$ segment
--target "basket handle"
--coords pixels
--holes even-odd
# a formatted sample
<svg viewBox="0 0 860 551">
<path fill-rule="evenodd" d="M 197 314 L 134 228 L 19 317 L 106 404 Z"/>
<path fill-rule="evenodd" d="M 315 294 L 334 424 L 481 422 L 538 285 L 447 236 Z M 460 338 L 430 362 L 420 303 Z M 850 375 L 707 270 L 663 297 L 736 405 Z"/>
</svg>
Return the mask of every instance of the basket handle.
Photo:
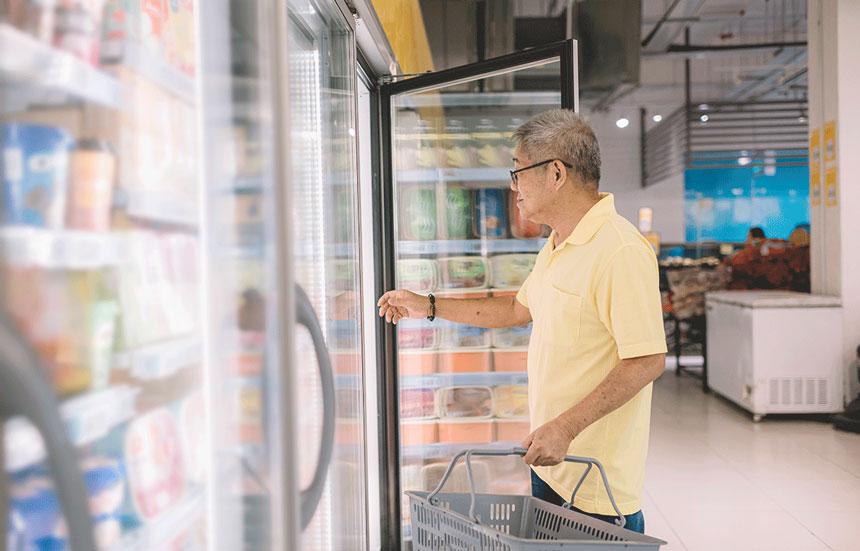
<svg viewBox="0 0 860 551">
<path fill-rule="evenodd" d="M 449 478 L 459 458 L 465 457 L 465 462 L 470 494 L 470 502 L 469 517 L 475 523 L 480 525 L 480 518 L 475 514 L 476 497 L 474 481 L 471 465 L 471 456 L 500 456 L 517 455 L 524 456 L 527 452 L 526 448 L 518 447 L 502 449 L 471 449 L 463 450 L 453 457 L 436 488 L 427 497 L 428 501 L 435 504 L 439 501 L 435 498 Z M 600 473 L 608 497 L 618 518 L 614 523 L 623 528 L 627 522 L 624 515 L 620 512 L 608 482 L 604 467 L 597 459 L 569 455 L 564 457 L 565 462 L 578 463 L 588 465 L 574 489 L 570 501 L 563 505 L 565 509 L 570 509 L 577 493 L 590 471 L 595 465 Z"/>
</svg>

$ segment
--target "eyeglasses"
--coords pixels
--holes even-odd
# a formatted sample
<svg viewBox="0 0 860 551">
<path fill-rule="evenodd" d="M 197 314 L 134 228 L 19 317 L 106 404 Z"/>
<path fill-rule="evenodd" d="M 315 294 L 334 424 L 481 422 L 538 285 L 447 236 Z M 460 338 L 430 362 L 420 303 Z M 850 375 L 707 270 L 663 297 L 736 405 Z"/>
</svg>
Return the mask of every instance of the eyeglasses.
<svg viewBox="0 0 860 551">
<path fill-rule="evenodd" d="M 548 159 L 535 164 L 530 165 L 516 170 L 511 170 L 510 173 L 511 179 L 514 183 L 518 182 L 518 173 L 534 168 L 542 166 L 553 162 L 557 160 L 561 163 L 568 168 L 573 168 L 573 165 L 558 159 Z"/>
</svg>

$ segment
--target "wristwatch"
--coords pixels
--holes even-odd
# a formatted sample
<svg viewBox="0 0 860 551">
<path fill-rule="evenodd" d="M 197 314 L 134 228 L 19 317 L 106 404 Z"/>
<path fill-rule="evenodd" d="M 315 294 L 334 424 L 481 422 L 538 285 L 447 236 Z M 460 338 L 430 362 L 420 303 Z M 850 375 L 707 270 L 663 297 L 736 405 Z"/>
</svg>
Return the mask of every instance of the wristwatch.
<svg viewBox="0 0 860 551">
<path fill-rule="evenodd" d="M 435 297 L 433 293 L 429 293 L 428 298 L 430 302 L 430 314 L 426 317 L 431 322 L 435 320 L 436 314 Z"/>
</svg>

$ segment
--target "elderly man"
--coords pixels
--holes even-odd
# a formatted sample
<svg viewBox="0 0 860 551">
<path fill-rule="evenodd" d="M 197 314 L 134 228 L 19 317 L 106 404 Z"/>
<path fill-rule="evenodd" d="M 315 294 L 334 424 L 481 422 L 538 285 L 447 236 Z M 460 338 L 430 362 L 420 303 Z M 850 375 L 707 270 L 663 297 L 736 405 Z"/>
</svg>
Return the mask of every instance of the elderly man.
<svg viewBox="0 0 860 551">
<path fill-rule="evenodd" d="M 385 293 L 378 302 L 380 316 L 396 324 L 401 318 L 439 318 L 484 327 L 509 327 L 534 322 L 528 353 L 528 392 L 532 432 L 521 445 L 529 450 L 523 459 L 532 466 L 532 495 L 559 505 L 570 497 L 584 467 L 561 461 L 566 454 L 595 457 L 604 464 L 613 493 L 629 529 L 644 532 L 641 498 L 649 433 L 652 382 L 663 373 L 666 348 L 659 293 L 657 260 L 651 246 L 629 222 L 616 213 L 612 194 L 598 192 L 601 162 L 597 139 L 588 124 L 572 111 L 559 109 L 541 113 L 521 126 L 514 134 L 516 145 L 511 187 L 523 218 L 549 225 L 553 230 L 532 271 L 515 298 L 445 299 L 398 290 Z M 578 511 L 612 523 L 614 512 L 595 468 L 578 492 L 574 505 Z"/>
</svg>

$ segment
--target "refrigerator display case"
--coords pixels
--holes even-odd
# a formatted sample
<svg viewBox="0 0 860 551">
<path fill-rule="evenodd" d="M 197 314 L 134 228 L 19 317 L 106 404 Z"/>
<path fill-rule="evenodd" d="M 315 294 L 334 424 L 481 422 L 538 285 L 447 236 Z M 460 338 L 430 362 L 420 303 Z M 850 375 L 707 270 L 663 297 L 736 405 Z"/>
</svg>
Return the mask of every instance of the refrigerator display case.
<svg viewBox="0 0 860 551">
<path fill-rule="evenodd" d="M 545 110 L 563 107 L 576 109 L 575 42 L 568 41 L 455 69 L 431 73 L 380 87 L 383 145 L 383 213 L 394 213 L 383 220 L 384 254 L 389 263 L 385 288 L 405 288 L 421 294 L 432 292 L 439 298 L 513 297 L 529 273 L 550 230 L 520 217 L 510 186 L 513 151 L 512 132 L 524 121 Z M 498 329 L 486 329 L 442 321 L 404 320 L 388 331 L 386 404 L 389 421 L 389 467 L 399 471 L 399 483 L 389 483 L 388 507 L 393 512 L 388 534 L 400 533 L 404 543 L 410 540 L 409 509 L 404 490 L 433 490 L 452 457 L 465 447 L 516 446 L 529 434 L 526 355 L 531 326 Z M 476 487 L 488 493 L 529 493 L 528 467 L 518 458 L 475 460 Z M 548 83 L 541 91 L 463 93 L 464 82 L 479 89 L 500 90 L 502 80 L 514 91 L 518 74 L 540 72 Z M 466 474 L 461 465 L 453 471 L 449 491 L 466 491 Z"/>
</svg>

